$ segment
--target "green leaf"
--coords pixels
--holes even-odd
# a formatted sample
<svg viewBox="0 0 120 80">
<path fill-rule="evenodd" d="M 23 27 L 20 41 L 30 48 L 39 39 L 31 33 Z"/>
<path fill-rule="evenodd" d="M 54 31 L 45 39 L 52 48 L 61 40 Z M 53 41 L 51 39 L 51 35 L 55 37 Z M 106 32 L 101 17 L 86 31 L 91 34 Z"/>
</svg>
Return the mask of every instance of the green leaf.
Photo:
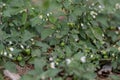
<svg viewBox="0 0 120 80">
<path fill-rule="evenodd" d="M 68 46 L 66 46 L 65 49 L 67 57 L 71 57 L 72 53 L 72 51 L 70 47 Z"/>
<path fill-rule="evenodd" d="M 82 14 L 82 10 L 81 9 L 83 8 L 75 7 L 74 10 L 75 11 L 71 14 L 75 14 L 73 15 L 78 16 Z"/>
<path fill-rule="evenodd" d="M 40 42 L 36 42 L 35 45 L 41 47 L 43 52 L 46 52 L 48 50 L 49 46 L 48 44 Z"/>
<path fill-rule="evenodd" d="M 32 38 L 33 36 L 34 38 L 34 35 L 28 31 L 26 29 L 22 37 L 23 38 L 22 41 L 24 42 Z"/>
<path fill-rule="evenodd" d="M 55 38 L 50 38 L 49 41 L 50 41 L 50 45 L 55 45 L 60 43 L 60 39 L 59 41 L 58 39 L 54 37 Z"/>
<path fill-rule="evenodd" d="M 2 74 L 0 74 L 0 80 L 4 80 L 4 78 Z"/>
<path fill-rule="evenodd" d="M 38 69 L 39 74 L 41 70 L 42 72 L 43 67 L 46 65 L 46 61 L 42 58 L 40 59 L 35 59 L 34 64 L 36 72 Z"/>
<path fill-rule="evenodd" d="M 0 44 L 0 52 L 4 49 L 4 45 L 2 44 Z"/>
<path fill-rule="evenodd" d="M 120 46 L 120 41 L 119 42 L 118 40 L 117 45 Z"/>
<path fill-rule="evenodd" d="M 52 37 L 52 35 L 54 31 L 55 30 L 50 29 L 46 29 L 42 31 L 41 32 L 41 39 L 43 40 L 49 36 L 51 35 Z"/>
<path fill-rule="evenodd" d="M 50 1 L 51 0 L 44 0 L 43 3 L 43 8 L 45 9 L 49 8 L 49 7 L 50 3 L 49 5 Z"/>
<path fill-rule="evenodd" d="M 55 78 L 52 80 L 64 80 L 61 78 Z"/>
<path fill-rule="evenodd" d="M 25 24 L 27 20 L 27 13 L 24 12 L 22 18 L 22 23 Z"/>
<path fill-rule="evenodd" d="M 4 38 L 5 35 L 5 39 L 7 37 L 4 32 L 0 29 L 0 34 L 1 32 L 0 37 L 1 42 Z M 3 37 L 3 35 L 4 35 L 4 36 Z"/>
<path fill-rule="evenodd" d="M 26 62 L 25 64 L 25 60 L 24 62 L 23 60 L 19 62 L 20 66 L 25 66 Z"/>
<path fill-rule="evenodd" d="M 43 24 L 43 20 L 39 18 L 39 16 L 35 17 L 31 19 L 30 20 L 32 27 L 34 27 L 41 24 L 42 22 Z"/>
<path fill-rule="evenodd" d="M 31 80 L 35 79 L 35 78 L 29 75 L 23 75 L 21 79 L 22 80 Z"/>
<path fill-rule="evenodd" d="M 78 53 L 74 55 L 74 59 L 76 60 L 80 60 L 80 58 L 86 54 L 79 52 Z"/>
<path fill-rule="evenodd" d="M 107 28 L 105 27 L 104 26 L 108 26 L 107 22 L 107 18 L 106 15 L 101 15 L 103 14 L 99 15 L 97 19 L 95 20 L 99 22 L 100 22 L 101 25 L 103 25 L 104 28 Z"/>
<path fill-rule="evenodd" d="M 96 38 L 95 37 L 92 31 L 93 30 L 88 29 L 84 32 L 86 32 L 87 36 L 91 38 L 92 39 Z"/>
<path fill-rule="evenodd" d="M 58 69 L 50 69 L 48 70 L 44 73 L 43 74 L 50 77 L 55 77 L 58 73 L 59 72 L 61 71 Z"/>
<path fill-rule="evenodd" d="M 116 41 L 118 39 L 118 35 L 115 35 L 117 34 L 113 31 L 107 31 L 107 34 L 110 38 L 111 36 L 112 41 Z"/>
<path fill-rule="evenodd" d="M 103 33 L 100 27 L 90 27 L 90 28 L 92 32 L 96 38 L 97 39 L 101 41 L 104 39 L 102 37 Z"/>
<path fill-rule="evenodd" d="M 57 20 L 57 18 L 52 16 L 50 16 L 49 19 L 52 23 L 55 23 Z"/>
<path fill-rule="evenodd" d="M 20 7 L 24 6 L 24 1 L 22 0 L 13 0 L 10 2 L 10 6 L 15 7 Z"/>
<path fill-rule="evenodd" d="M 118 75 L 110 75 L 110 79 L 111 78 L 114 80 L 119 80 L 120 78 Z"/>
<path fill-rule="evenodd" d="M 40 56 L 41 55 L 41 51 L 38 49 L 32 50 L 32 54 L 31 52 L 32 56 L 33 57 Z"/>
<path fill-rule="evenodd" d="M 3 16 L 6 17 L 12 17 L 10 16 L 17 15 L 18 14 L 20 10 L 23 10 L 21 9 L 20 9 L 16 8 L 18 9 L 14 8 L 16 9 L 11 8 L 7 8 L 7 9 L 3 11 Z"/>
<path fill-rule="evenodd" d="M 9 70 L 9 71 L 17 73 L 16 72 L 16 64 L 12 62 L 9 61 L 4 64 L 5 69 Z"/>
<path fill-rule="evenodd" d="M 7 10 L 3 12 L 3 15 L 6 17 L 11 17 L 10 11 L 8 10 Z"/>
</svg>

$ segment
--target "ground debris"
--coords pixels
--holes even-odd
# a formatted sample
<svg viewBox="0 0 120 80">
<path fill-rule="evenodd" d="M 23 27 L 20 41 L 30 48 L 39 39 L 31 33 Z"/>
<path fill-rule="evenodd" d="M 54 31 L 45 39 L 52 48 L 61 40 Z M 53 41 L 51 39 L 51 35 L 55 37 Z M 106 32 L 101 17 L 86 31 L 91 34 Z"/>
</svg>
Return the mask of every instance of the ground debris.
<svg viewBox="0 0 120 80">
<path fill-rule="evenodd" d="M 20 78 L 21 78 L 19 74 L 13 73 L 8 70 L 4 70 L 3 73 L 3 74 L 12 80 L 20 80 Z"/>
<path fill-rule="evenodd" d="M 108 77 L 112 72 L 112 66 L 110 65 L 103 65 L 101 69 L 97 72 L 98 76 L 99 76 L 102 77 L 100 76 L 104 77 Z"/>
</svg>

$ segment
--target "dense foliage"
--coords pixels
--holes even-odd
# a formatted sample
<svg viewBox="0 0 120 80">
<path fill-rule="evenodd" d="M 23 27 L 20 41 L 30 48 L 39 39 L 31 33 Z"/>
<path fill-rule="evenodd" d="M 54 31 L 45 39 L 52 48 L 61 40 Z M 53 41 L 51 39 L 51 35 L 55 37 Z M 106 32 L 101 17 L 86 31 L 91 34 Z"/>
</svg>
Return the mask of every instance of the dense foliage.
<svg viewBox="0 0 120 80">
<path fill-rule="evenodd" d="M 16 63 L 22 66 L 26 64 L 34 64 L 34 70 L 29 71 L 28 74 L 22 76 L 22 80 L 41 80 L 39 79 L 45 80 L 49 79 L 58 80 L 63 80 L 67 78 L 71 78 L 74 80 L 94 80 L 96 76 L 95 71 L 99 66 L 99 61 L 104 59 L 111 60 L 113 69 L 118 69 L 120 64 L 120 21 L 120 1 L 118 0 L 31 0 L 33 1 L 27 0 L 0 0 L 0 65 L 4 66 L 5 68 L 15 72 L 15 63 Z"/>
</svg>

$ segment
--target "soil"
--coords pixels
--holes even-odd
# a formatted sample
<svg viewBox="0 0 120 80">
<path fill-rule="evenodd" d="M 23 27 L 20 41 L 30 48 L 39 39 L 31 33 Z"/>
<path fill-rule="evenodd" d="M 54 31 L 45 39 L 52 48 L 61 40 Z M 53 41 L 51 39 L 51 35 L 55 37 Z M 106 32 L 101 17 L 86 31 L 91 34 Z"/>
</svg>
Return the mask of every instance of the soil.
<svg viewBox="0 0 120 80">
<path fill-rule="evenodd" d="M 29 64 L 25 65 L 24 67 L 17 65 L 16 64 L 17 74 L 19 74 L 21 76 L 25 74 L 29 71 L 34 69 L 34 66 Z M 6 76 L 4 76 L 4 80 L 12 80 Z"/>
<path fill-rule="evenodd" d="M 27 64 L 27 65 L 25 65 L 24 67 L 21 67 L 22 66 L 16 65 L 17 73 L 22 76 L 23 75 L 26 74 L 29 71 L 34 69 L 34 66 L 33 65 Z M 114 80 L 109 78 L 109 77 L 99 76 L 99 75 L 97 77 L 96 80 Z M 8 77 L 4 76 L 4 80 L 12 80 L 9 78 Z M 66 80 L 73 80 L 71 77 L 66 78 Z M 114 73 L 115 75 L 119 75 L 119 74 L 116 74 Z M 113 73 L 112 73 L 113 74 Z"/>
</svg>

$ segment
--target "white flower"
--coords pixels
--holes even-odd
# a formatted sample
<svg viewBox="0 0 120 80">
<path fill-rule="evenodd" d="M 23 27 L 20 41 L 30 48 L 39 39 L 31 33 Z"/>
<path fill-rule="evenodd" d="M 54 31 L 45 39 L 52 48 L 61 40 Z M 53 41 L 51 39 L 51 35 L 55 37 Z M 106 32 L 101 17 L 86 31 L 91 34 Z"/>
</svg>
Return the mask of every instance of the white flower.
<svg viewBox="0 0 120 80">
<path fill-rule="evenodd" d="M 12 41 L 9 41 L 10 46 L 12 43 Z"/>
<path fill-rule="evenodd" d="M 48 13 L 52 15 L 52 12 Z"/>
<path fill-rule="evenodd" d="M 34 41 L 34 39 L 32 38 L 29 40 Z"/>
<path fill-rule="evenodd" d="M 1 13 L 0 11 L 0 15 L 3 15 L 2 11 Z"/>
<path fill-rule="evenodd" d="M 42 19 L 43 19 L 43 15 L 39 15 L 39 18 Z"/>
<path fill-rule="evenodd" d="M 42 74 L 41 79 L 44 80 L 46 79 L 44 78 L 46 78 L 44 74 Z"/>
<path fill-rule="evenodd" d="M 27 12 L 27 9 L 22 10 L 25 12 Z"/>
<path fill-rule="evenodd" d="M 117 31 L 114 32 L 117 34 L 119 34 L 119 32 Z"/>
<path fill-rule="evenodd" d="M 5 2 L 4 4 L 3 2 L 3 6 L 6 6 Z"/>
<path fill-rule="evenodd" d="M 5 56 L 7 56 L 7 52 L 5 50 L 4 55 Z"/>
<path fill-rule="evenodd" d="M 104 9 L 104 5 L 100 5 L 98 6 L 100 9 Z"/>
<path fill-rule="evenodd" d="M 50 63 L 50 67 L 54 69 L 55 68 L 55 64 L 56 63 L 52 62 Z"/>
<path fill-rule="evenodd" d="M 47 13 L 47 17 L 48 16 L 51 14 Z"/>
<path fill-rule="evenodd" d="M 35 42 L 32 42 L 32 44 L 35 44 Z"/>
<path fill-rule="evenodd" d="M 102 6 L 100 5 L 97 7 L 102 8 Z"/>
<path fill-rule="evenodd" d="M 24 49 L 24 46 L 22 45 L 19 46 L 23 49 Z"/>
<path fill-rule="evenodd" d="M 120 26 L 119 25 L 118 30 L 120 30 Z"/>
<path fill-rule="evenodd" d="M 112 54 L 113 58 L 115 55 L 116 54 Z"/>
<path fill-rule="evenodd" d="M 10 51 L 14 51 L 14 48 L 10 47 L 9 49 Z"/>
<path fill-rule="evenodd" d="M 102 34 L 103 37 L 106 35 Z"/>
<path fill-rule="evenodd" d="M 80 58 L 81 62 L 85 63 L 86 61 L 86 56 L 83 56 Z"/>
<path fill-rule="evenodd" d="M 24 11 L 22 10 L 18 12 L 22 13 Z"/>
<path fill-rule="evenodd" d="M 81 22 L 81 26 L 84 26 L 83 22 L 82 24 Z"/>
<path fill-rule="evenodd" d="M 32 7 L 32 11 L 33 10 L 36 8 Z"/>
<path fill-rule="evenodd" d="M 93 40 L 94 43 L 96 43 L 96 40 Z"/>
<path fill-rule="evenodd" d="M 115 7 L 116 9 L 120 9 L 120 4 L 118 3 L 116 3 Z"/>
<path fill-rule="evenodd" d="M 90 14 L 93 18 L 96 18 L 96 14 L 97 15 L 99 14 L 94 11 L 91 11 Z"/>
<path fill-rule="evenodd" d="M 3 55 L 3 49 L 0 54 Z"/>
<path fill-rule="evenodd" d="M 96 18 L 96 16 L 94 15 L 91 17 Z"/>
<path fill-rule="evenodd" d="M 61 31 L 57 30 L 55 31 L 58 33 Z"/>
<path fill-rule="evenodd" d="M 50 56 L 49 61 L 53 61 L 53 57 L 51 57 Z"/>
<path fill-rule="evenodd" d="M 79 39 L 77 38 L 75 39 L 76 43 Z"/>
<path fill-rule="evenodd" d="M 120 51 L 120 47 L 118 47 L 119 52 Z"/>
<path fill-rule="evenodd" d="M 97 15 L 97 13 L 93 11 L 92 12 L 91 10 L 90 15 L 94 16 L 92 15 Z"/>
<path fill-rule="evenodd" d="M 96 3 L 92 3 L 92 6 L 96 5 L 94 4 Z"/>
<path fill-rule="evenodd" d="M 9 57 L 12 58 L 12 54 L 9 54 Z"/>
<path fill-rule="evenodd" d="M 116 45 L 113 45 L 113 47 L 116 47 Z"/>
<path fill-rule="evenodd" d="M 59 64 L 56 60 L 55 63 L 57 66 Z"/>
<path fill-rule="evenodd" d="M 66 59 L 66 63 L 69 64 L 71 63 L 71 59 Z"/>
<path fill-rule="evenodd" d="M 92 58 L 93 58 L 93 55 L 89 56 Z"/>
<path fill-rule="evenodd" d="M 49 35 L 49 37 L 52 37 L 52 35 Z"/>
<path fill-rule="evenodd" d="M 18 27 L 18 30 L 20 30 L 20 27 Z"/>
<path fill-rule="evenodd" d="M 19 11 L 20 13 L 27 12 L 27 9 L 24 9 Z"/>
<path fill-rule="evenodd" d="M 48 18 L 46 18 L 46 21 L 48 21 Z"/>
<path fill-rule="evenodd" d="M 105 42 L 103 41 L 101 41 L 101 44 L 105 44 Z"/>
</svg>

